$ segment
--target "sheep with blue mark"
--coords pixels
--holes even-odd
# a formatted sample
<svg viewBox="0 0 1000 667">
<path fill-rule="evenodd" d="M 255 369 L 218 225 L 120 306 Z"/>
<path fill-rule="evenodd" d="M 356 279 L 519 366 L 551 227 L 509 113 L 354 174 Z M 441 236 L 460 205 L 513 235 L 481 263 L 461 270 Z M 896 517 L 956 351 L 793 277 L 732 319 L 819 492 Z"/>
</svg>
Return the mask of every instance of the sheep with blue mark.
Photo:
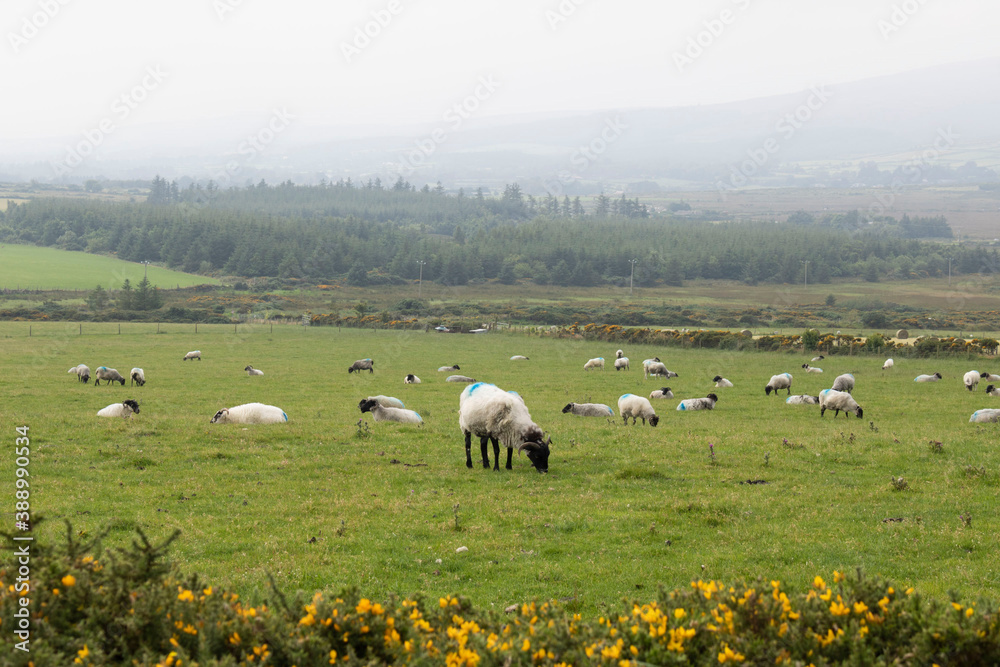
<svg viewBox="0 0 1000 667">
<path fill-rule="evenodd" d="M 659 418 L 656 414 L 650 402 L 647 398 L 628 393 L 619 397 L 618 402 L 619 413 L 623 418 L 624 423 L 628 424 L 628 417 L 632 418 L 632 424 L 635 425 L 637 419 L 642 419 L 644 425 L 648 422 L 653 428 L 659 423 Z"/>
<path fill-rule="evenodd" d="M 517 393 L 507 392 L 492 384 L 477 382 L 465 388 L 459 396 L 459 426 L 464 436 L 467 468 L 472 468 L 471 449 L 471 439 L 473 435 L 479 438 L 483 467 L 489 469 L 487 442 L 492 442 L 494 454 L 494 470 L 499 471 L 499 445 L 501 441 L 507 449 L 506 470 L 512 470 L 512 452 L 516 448 L 519 453 L 525 453 L 537 472 L 548 473 L 551 438 L 545 439 L 544 432 L 532 419 L 525 403 Z"/>
<path fill-rule="evenodd" d="M 713 410 L 718 400 L 718 396 L 713 393 L 709 393 L 706 397 L 702 398 L 683 399 L 677 406 L 676 410 L 682 411 Z"/>
<path fill-rule="evenodd" d="M 773 392 L 777 395 L 778 390 L 782 389 L 786 389 L 789 396 L 793 377 L 790 373 L 782 373 L 771 377 L 765 388 L 765 394 L 769 395 Z"/>
</svg>

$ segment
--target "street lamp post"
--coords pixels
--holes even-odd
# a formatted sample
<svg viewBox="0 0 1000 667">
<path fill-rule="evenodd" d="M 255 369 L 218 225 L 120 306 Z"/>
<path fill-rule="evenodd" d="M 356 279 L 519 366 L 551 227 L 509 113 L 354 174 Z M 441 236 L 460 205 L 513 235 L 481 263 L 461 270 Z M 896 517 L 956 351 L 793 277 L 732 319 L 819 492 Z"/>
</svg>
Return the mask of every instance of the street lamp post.
<svg viewBox="0 0 1000 667">
<path fill-rule="evenodd" d="M 418 298 L 422 298 L 422 269 L 426 262 L 417 260 L 419 266 L 418 289 Z"/>
<path fill-rule="evenodd" d="M 805 269 L 804 278 L 804 286 L 807 290 L 808 284 L 808 266 L 811 260 L 800 261 L 800 263 L 804 264 Z"/>
<path fill-rule="evenodd" d="M 630 297 L 633 292 L 634 268 L 635 264 L 637 261 L 637 259 L 633 259 L 629 260 L 631 265 L 630 282 Z"/>
<path fill-rule="evenodd" d="M 148 266 L 151 262 L 148 260 L 144 260 L 139 263 L 145 264 L 144 265 L 144 280 L 146 279 L 148 271 Z"/>
</svg>

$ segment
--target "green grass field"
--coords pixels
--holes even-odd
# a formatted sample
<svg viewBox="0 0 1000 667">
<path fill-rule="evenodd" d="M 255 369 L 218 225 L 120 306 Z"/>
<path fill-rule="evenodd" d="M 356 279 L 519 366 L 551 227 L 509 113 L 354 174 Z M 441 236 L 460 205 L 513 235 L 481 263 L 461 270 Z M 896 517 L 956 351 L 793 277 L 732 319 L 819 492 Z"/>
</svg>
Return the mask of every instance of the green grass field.
<svg viewBox="0 0 1000 667">
<path fill-rule="evenodd" d="M 106 289 L 119 287 L 125 279 L 129 279 L 133 285 L 142 280 L 145 268 L 142 264 L 121 260 L 113 257 L 25 245 L 3 244 L 0 248 L 0 289 L 65 290 L 93 289 L 98 283 Z M 185 273 L 149 265 L 148 276 L 151 283 L 162 288 L 187 287 L 200 284 L 219 284 L 217 279 Z"/>
<path fill-rule="evenodd" d="M 812 356 L 628 347 L 632 371 L 583 372 L 589 357 L 614 358 L 615 344 L 499 334 L 477 336 L 289 327 L 246 327 L 167 325 L 116 335 L 116 325 L 88 324 L 82 337 L 76 324 L 35 325 L 30 339 L 21 323 L 0 323 L 5 375 L 0 391 L 8 453 L 0 464 L 0 478 L 13 479 L 15 426 L 30 427 L 32 510 L 49 519 L 36 530 L 38 540 L 57 539 L 64 519 L 90 535 L 108 526 L 111 545 L 129 541 L 137 527 L 156 539 L 183 530 L 173 554 L 181 566 L 254 600 L 263 596 L 269 571 L 286 590 L 335 590 L 355 584 L 368 596 L 464 593 L 481 607 L 500 609 L 531 598 L 569 600 L 570 607 L 593 613 L 627 598 L 650 599 L 657 587 L 685 587 L 693 579 L 776 579 L 805 588 L 815 575 L 860 568 L 943 599 L 951 589 L 967 597 L 1000 597 L 1000 547 L 998 426 L 967 423 L 974 409 L 1000 406 L 1000 400 L 964 390 L 960 376 L 972 367 L 998 373 L 997 360 L 899 360 L 891 373 L 881 372 L 881 357 L 832 357 L 818 363 L 827 372 L 809 376 L 799 367 Z M 438 366 L 458 363 L 465 374 L 519 392 L 554 443 L 547 476 L 535 473 L 525 457 L 515 457 L 513 471 L 493 471 L 467 467 L 456 415 L 461 385 L 445 383 Z M 705 396 L 717 372 L 734 381 L 712 412 L 678 413 L 675 399 L 655 403 L 662 420 L 657 428 L 561 414 L 568 401 L 615 404 L 620 393 L 646 394 L 666 383 L 679 398 Z M 854 372 L 865 419 L 820 417 L 818 407 L 789 406 L 762 390 L 772 373 L 795 374 L 793 393 L 817 393 L 842 372 Z M 398 397 L 424 417 L 424 427 L 359 421 L 358 400 L 379 393 Z M 251 426 L 209 424 L 216 409 L 254 400 L 279 406 L 291 417 L 288 424 Z M 65 371 L 79 363 L 144 369 L 149 383 L 143 388 L 83 385 Z M 129 421 L 99 419 L 96 410 L 127 397 L 142 398 L 142 412 Z M 641 360 L 656 355 L 681 376 L 666 382 L 642 379 Z M 346 366 L 364 356 L 375 359 L 375 374 L 348 375 Z M 939 384 L 914 384 L 913 376 L 939 371 L 945 376 Z M 200 348 L 204 361 L 181 362 L 184 352 Z M 895 491 L 889 477 L 903 476 L 910 488 Z M 242 370 L 249 363 L 267 375 L 250 379 Z M 403 385 L 405 373 L 421 376 L 421 385 Z M 513 354 L 527 355 L 531 361 L 510 362 Z"/>
</svg>

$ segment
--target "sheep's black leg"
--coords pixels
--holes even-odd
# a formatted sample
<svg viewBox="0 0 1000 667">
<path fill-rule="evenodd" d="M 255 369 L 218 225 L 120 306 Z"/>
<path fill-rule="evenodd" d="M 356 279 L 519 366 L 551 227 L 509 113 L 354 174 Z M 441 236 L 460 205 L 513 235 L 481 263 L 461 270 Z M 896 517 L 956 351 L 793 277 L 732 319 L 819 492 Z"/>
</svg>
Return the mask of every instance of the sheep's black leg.
<svg viewBox="0 0 1000 667">
<path fill-rule="evenodd" d="M 467 460 L 466 464 L 469 469 L 473 467 L 471 459 L 471 432 L 465 432 L 465 449 Z"/>
<path fill-rule="evenodd" d="M 489 469 L 488 448 L 488 435 L 480 437 L 481 452 L 483 465 L 484 469 Z"/>
<path fill-rule="evenodd" d="M 499 471 L 499 444 L 497 438 L 491 438 L 494 454 L 494 459 L 495 463 L 494 468 L 495 471 Z M 508 467 L 509 465 L 509 459 L 508 461 Z"/>
<path fill-rule="evenodd" d="M 507 454 L 506 469 L 508 470 L 512 470 L 512 454 L 513 448 L 508 446 L 507 450 Z M 499 459 L 497 455 L 497 463 Z"/>
</svg>

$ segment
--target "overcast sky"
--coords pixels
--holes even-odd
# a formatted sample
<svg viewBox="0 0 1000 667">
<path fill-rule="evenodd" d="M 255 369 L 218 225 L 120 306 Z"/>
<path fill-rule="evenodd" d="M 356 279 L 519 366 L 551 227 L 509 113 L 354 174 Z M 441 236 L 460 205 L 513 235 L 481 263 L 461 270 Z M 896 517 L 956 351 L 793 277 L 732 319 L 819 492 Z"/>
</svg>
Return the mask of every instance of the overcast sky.
<svg viewBox="0 0 1000 667">
<path fill-rule="evenodd" d="M 716 0 L 709 2 L 663 0 L 366 0 L 357 2 L 305 0 L 175 0 L 170 3 L 128 0 L 5 0 L 2 14 L 0 140 L 79 135 L 104 120 L 126 125 L 236 117 L 266 117 L 282 108 L 305 124 L 362 125 L 424 124 L 439 121 L 449 108 L 477 92 L 476 117 L 543 112 L 707 104 L 802 90 L 818 83 L 830 84 L 953 62 L 1000 56 L 1000 4 L 991 0 L 782 0 Z M 373 37 L 357 38 L 366 27 Z"/>
</svg>

